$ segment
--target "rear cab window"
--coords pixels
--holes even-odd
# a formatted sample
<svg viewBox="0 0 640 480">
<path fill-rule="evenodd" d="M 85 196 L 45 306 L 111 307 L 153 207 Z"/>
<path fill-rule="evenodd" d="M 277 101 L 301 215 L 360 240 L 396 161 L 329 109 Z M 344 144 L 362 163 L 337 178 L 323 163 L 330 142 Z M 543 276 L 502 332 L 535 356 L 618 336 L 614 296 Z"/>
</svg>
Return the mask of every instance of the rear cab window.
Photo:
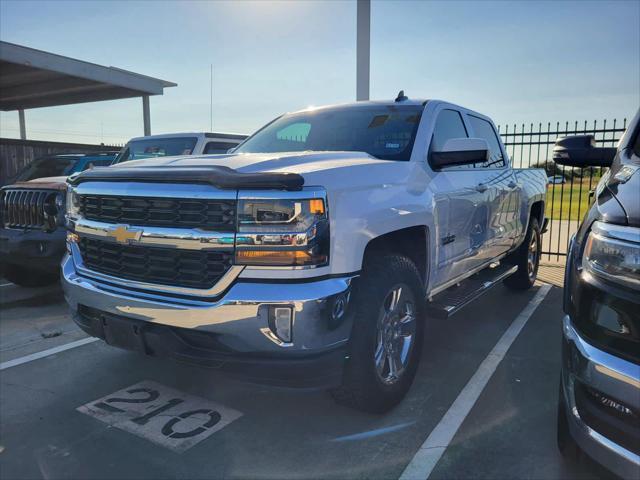
<svg viewBox="0 0 640 480">
<path fill-rule="evenodd" d="M 197 137 L 174 137 L 172 138 L 146 138 L 130 141 L 118 155 L 114 163 L 119 163 L 127 161 L 168 156 L 192 155 L 198 139 Z"/>
<path fill-rule="evenodd" d="M 238 143 L 231 142 L 213 141 L 209 141 L 205 146 L 203 154 L 225 154 L 231 149 L 237 146 Z"/>
</svg>

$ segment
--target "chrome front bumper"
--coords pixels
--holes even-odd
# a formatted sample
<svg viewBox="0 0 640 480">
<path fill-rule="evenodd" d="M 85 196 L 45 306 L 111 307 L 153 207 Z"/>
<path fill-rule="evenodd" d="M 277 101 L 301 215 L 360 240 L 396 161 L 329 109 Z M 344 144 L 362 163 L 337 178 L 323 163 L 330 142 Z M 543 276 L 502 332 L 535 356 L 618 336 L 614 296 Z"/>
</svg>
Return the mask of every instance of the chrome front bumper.
<svg viewBox="0 0 640 480">
<path fill-rule="evenodd" d="M 340 298 L 348 300 L 352 276 L 297 283 L 279 283 L 236 281 L 214 302 L 167 295 L 156 292 L 132 289 L 122 284 L 113 284 L 78 271 L 73 259 L 67 254 L 62 263 L 62 282 L 67 301 L 76 315 L 80 305 L 113 315 L 154 324 L 214 334 L 217 342 L 228 352 L 243 354 L 274 355 L 280 357 L 296 357 L 320 354 L 346 346 L 351 330 L 350 315 L 344 315 L 339 323 L 331 319 L 334 302 Z M 292 341 L 284 344 L 270 330 L 268 322 L 268 308 L 273 305 L 293 307 Z"/>
<path fill-rule="evenodd" d="M 636 411 L 640 411 L 640 367 L 632 363 L 607 353 L 594 347 L 583 339 L 574 328 L 569 315 L 563 318 L 563 361 L 562 384 L 563 400 L 567 408 L 570 433 L 582 450 L 605 467 L 623 478 L 637 478 L 640 474 L 640 456 L 623 447 L 586 424 L 579 414 L 576 402 L 576 381 L 596 390 L 607 396 L 617 399 Z"/>
</svg>

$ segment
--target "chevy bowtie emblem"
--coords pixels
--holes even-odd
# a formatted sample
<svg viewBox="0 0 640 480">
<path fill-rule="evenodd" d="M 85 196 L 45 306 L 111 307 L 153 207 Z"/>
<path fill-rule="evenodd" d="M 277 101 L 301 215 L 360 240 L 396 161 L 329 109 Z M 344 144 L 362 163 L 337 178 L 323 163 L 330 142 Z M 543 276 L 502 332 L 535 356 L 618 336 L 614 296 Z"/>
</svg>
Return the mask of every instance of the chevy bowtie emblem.
<svg viewBox="0 0 640 480">
<path fill-rule="evenodd" d="M 126 225 L 118 225 L 107 230 L 107 236 L 115 239 L 119 243 L 129 243 L 132 241 L 139 241 L 142 235 L 143 231 L 142 229 L 133 228 Z"/>
</svg>

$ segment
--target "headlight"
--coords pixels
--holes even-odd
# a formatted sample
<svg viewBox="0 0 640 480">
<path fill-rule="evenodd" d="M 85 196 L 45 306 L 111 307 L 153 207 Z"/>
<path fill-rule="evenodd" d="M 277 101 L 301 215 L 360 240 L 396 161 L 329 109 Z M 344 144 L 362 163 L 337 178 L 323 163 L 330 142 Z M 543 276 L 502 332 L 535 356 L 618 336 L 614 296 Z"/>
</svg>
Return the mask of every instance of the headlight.
<svg viewBox="0 0 640 480">
<path fill-rule="evenodd" d="M 46 197 L 42 206 L 42 211 L 44 216 L 45 226 L 45 231 L 50 232 L 60 226 L 64 227 L 64 213 L 63 215 L 64 198 L 63 194 L 59 192 L 51 192 Z"/>
<path fill-rule="evenodd" d="M 74 220 L 78 218 L 79 214 L 79 204 L 77 195 L 72 187 L 68 187 L 66 198 L 66 218 L 68 223 L 70 220 Z"/>
<path fill-rule="evenodd" d="M 593 274 L 632 288 L 640 288 L 640 229 L 610 225 L 596 221 L 588 237 L 584 252 L 582 264 L 583 268 Z"/>
<path fill-rule="evenodd" d="M 276 266 L 318 266 L 327 265 L 329 258 L 329 230 L 328 217 L 324 198 L 266 199 L 241 199 L 238 203 L 238 232 L 236 236 L 236 263 L 247 265 Z"/>
</svg>

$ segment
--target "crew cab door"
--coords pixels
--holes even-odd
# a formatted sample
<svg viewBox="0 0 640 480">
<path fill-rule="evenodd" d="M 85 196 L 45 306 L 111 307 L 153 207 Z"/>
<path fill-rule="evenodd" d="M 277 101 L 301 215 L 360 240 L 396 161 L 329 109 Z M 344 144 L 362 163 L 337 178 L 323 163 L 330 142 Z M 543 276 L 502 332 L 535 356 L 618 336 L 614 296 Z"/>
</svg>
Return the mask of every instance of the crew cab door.
<svg viewBox="0 0 640 480">
<path fill-rule="evenodd" d="M 434 270 L 434 286 L 442 284 L 486 263 L 487 257 L 485 252 L 489 212 L 487 204 L 490 192 L 490 185 L 487 171 L 465 165 L 445 167 L 435 173 L 429 185 L 434 199 L 434 215 L 436 235 L 436 258 L 437 266 Z M 442 148 L 448 139 L 469 137 L 468 129 L 464 122 L 461 112 L 453 108 L 442 108 L 436 114 L 436 118 L 428 154 Z"/>
<path fill-rule="evenodd" d="M 482 171 L 487 187 L 487 210 L 489 214 L 486 239 L 485 254 L 494 258 L 508 251 L 513 244 L 521 228 L 519 226 L 521 189 L 517 182 L 517 178 L 509 164 L 508 157 L 493 125 L 488 119 L 470 113 L 465 116 L 472 137 L 479 138 L 486 140 L 489 147 L 490 157 L 488 161 L 482 164 L 475 164 L 474 169 Z"/>
</svg>

